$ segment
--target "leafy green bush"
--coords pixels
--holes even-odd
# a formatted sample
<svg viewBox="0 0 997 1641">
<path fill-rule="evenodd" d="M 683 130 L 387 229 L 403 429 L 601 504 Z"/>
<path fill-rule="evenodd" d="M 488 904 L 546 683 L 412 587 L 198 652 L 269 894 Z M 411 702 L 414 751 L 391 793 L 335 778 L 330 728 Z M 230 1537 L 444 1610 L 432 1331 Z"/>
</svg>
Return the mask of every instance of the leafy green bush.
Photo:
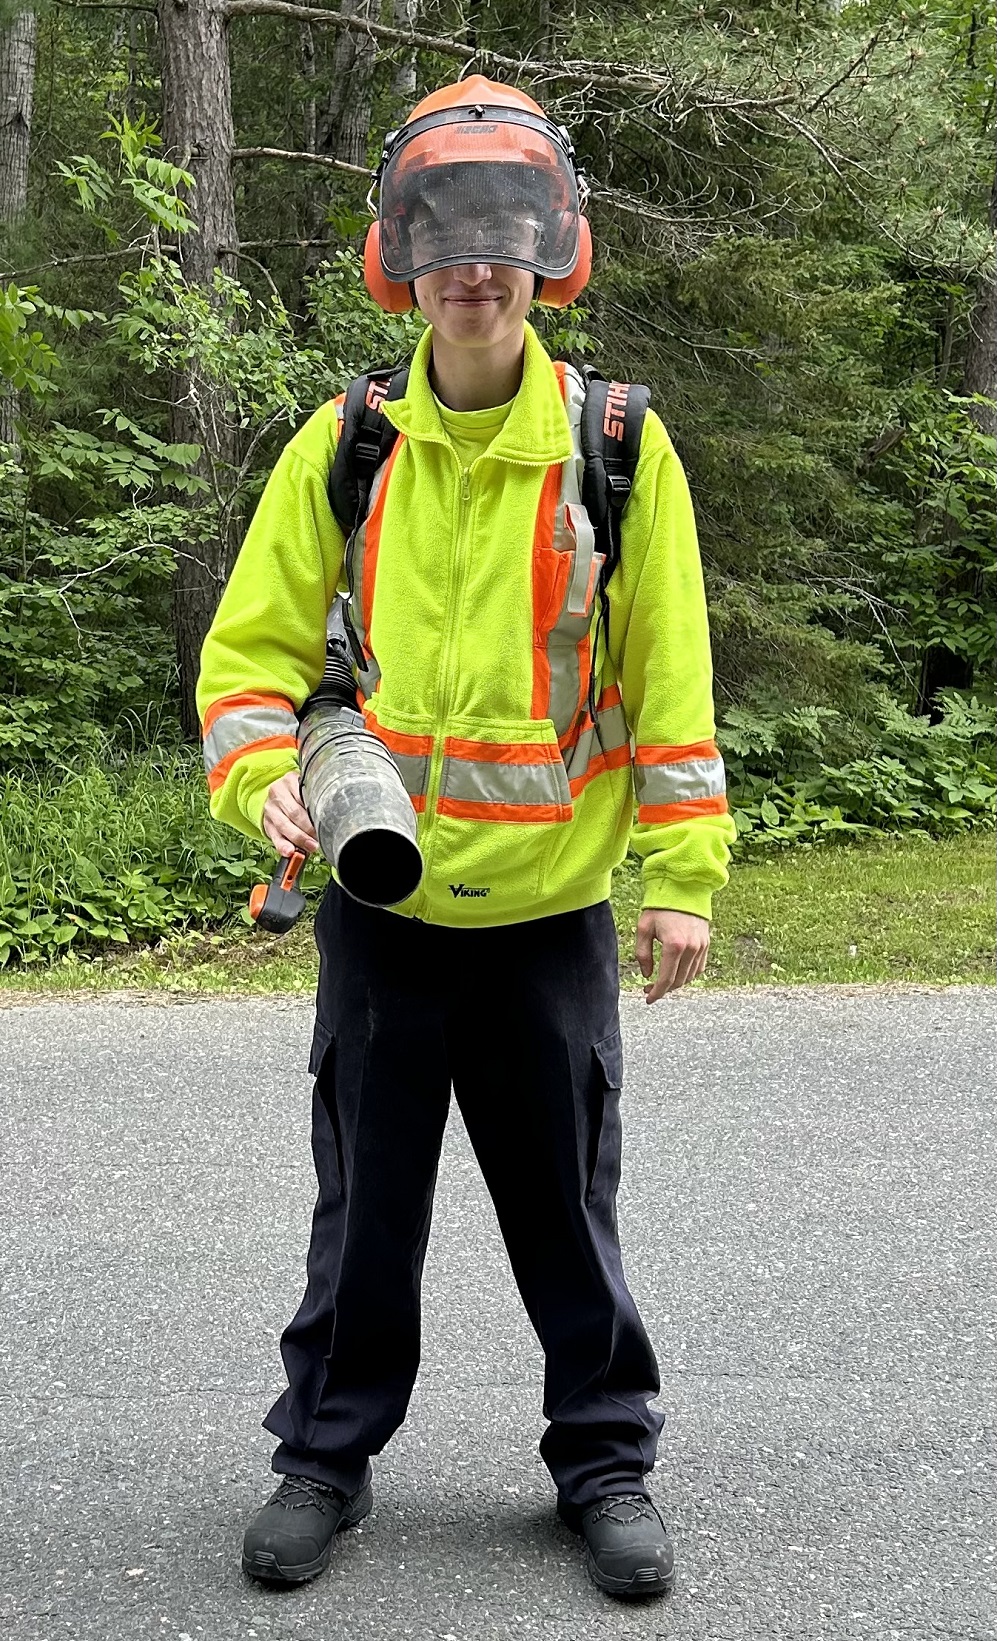
<svg viewBox="0 0 997 1641">
<path fill-rule="evenodd" d="M 123 754 L 118 740 L 90 725 L 84 753 L 33 774 L 10 772 L 0 778 L 0 965 L 57 961 L 68 953 L 87 958 L 110 947 L 155 942 L 168 933 L 212 927 L 238 917 L 246 921 L 250 887 L 268 877 L 276 860 L 271 849 L 211 821 L 200 759 L 191 748 L 172 744 L 161 720 L 148 711 L 144 720 L 133 720 L 133 748 Z M 865 742 L 843 715 L 827 707 L 731 709 L 720 729 L 742 856 L 853 838 L 905 834 L 942 836 L 994 824 L 994 709 L 952 694 L 939 725 L 912 717 L 883 695 L 876 738 Z M 326 863 L 313 858 L 303 875 L 306 891 L 317 891 L 329 877 Z"/>
<path fill-rule="evenodd" d="M 200 759 L 186 747 L 164 747 L 151 754 L 122 758 L 105 736 L 102 756 L 75 769 L 49 769 L 33 780 L 10 773 L 0 777 L 0 964 L 54 961 L 67 952 L 90 954 L 113 945 L 152 942 L 171 931 L 216 924 L 245 909 L 251 885 L 268 877 L 274 863 L 273 852 L 210 820 Z M 307 882 L 315 886 L 328 872 L 319 862 L 308 868 Z"/>
<path fill-rule="evenodd" d="M 834 709 L 813 707 L 784 710 L 733 709 L 725 715 L 719 737 L 725 755 L 731 799 L 742 851 L 814 843 L 833 834 L 857 836 L 903 832 L 939 836 L 993 824 L 995 795 L 994 708 L 950 693 L 940 723 L 914 717 L 884 694 L 874 726 L 857 731 Z M 841 756 L 850 742 L 851 755 Z"/>
</svg>

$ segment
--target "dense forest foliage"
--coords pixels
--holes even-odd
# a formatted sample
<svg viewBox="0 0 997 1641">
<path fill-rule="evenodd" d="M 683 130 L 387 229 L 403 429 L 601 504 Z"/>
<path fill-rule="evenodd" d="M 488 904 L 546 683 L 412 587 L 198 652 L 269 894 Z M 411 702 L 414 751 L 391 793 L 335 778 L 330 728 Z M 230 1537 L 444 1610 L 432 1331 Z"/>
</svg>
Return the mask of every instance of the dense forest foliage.
<svg viewBox="0 0 997 1641">
<path fill-rule="evenodd" d="M 784 843 L 825 831 L 915 825 L 934 832 L 980 822 L 993 812 L 994 444 L 997 387 L 993 7 L 985 3 L 697 3 L 587 6 L 544 0 L 342 0 L 337 10 L 276 0 L 40 1 L 0 0 L 0 761 L 9 783 L 77 775 L 82 761 L 181 758 L 197 731 L 192 692 L 199 646 L 256 497 L 289 433 L 363 365 L 410 353 L 420 321 L 386 317 L 366 298 L 359 269 L 369 183 L 383 137 L 423 92 L 468 70 L 519 83 L 570 129 L 592 189 L 595 277 L 574 310 L 536 313 L 549 349 L 648 384 L 691 478 L 711 605 L 720 729 L 744 835 Z M 24 852 L 7 842 L 10 874 Z"/>
</svg>

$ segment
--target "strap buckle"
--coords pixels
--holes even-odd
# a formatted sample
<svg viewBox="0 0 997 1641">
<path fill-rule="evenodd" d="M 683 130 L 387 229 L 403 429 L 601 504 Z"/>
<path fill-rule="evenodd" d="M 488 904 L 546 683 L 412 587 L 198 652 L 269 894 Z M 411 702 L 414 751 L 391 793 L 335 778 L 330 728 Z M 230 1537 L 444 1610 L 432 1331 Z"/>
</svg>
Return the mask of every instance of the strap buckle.
<svg viewBox="0 0 997 1641">
<path fill-rule="evenodd" d="M 360 461 L 366 464 L 377 465 L 380 457 L 380 446 L 378 442 L 361 436 L 357 438 L 354 448 L 355 457 Z"/>
</svg>

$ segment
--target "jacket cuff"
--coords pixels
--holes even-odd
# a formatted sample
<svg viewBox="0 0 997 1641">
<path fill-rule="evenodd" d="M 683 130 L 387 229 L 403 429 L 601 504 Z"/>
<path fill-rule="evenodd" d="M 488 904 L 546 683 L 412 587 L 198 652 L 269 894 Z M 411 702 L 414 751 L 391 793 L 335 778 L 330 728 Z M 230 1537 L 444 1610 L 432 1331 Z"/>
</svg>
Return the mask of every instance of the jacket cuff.
<svg viewBox="0 0 997 1641">
<path fill-rule="evenodd" d="M 673 910 L 699 916 L 709 921 L 712 917 L 712 889 L 703 884 L 666 878 L 645 880 L 642 910 L 653 909 Z"/>
<path fill-rule="evenodd" d="M 285 774 L 297 768 L 297 753 L 285 752 L 286 768 L 274 768 L 274 757 L 272 753 L 267 765 L 255 776 L 255 780 L 250 785 L 251 777 L 245 776 L 239 796 L 241 810 L 246 819 L 264 841 L 270 843 L 262 827 L 262 815 L 271 785 Z"/>
</svg>

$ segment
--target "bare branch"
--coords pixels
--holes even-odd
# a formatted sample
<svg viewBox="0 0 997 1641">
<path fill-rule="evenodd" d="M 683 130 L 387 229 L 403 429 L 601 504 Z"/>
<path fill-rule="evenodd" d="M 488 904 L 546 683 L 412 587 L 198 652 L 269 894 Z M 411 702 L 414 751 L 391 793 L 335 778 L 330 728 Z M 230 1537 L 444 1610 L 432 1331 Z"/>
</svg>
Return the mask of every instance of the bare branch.
<svg viewBox="0 0 997 1641">
<path fill-rule="evenodd" d="M 369 183 L 372 176 L 371 169 L 307 151 L 291 151 L 267 147 L 233 148 L 231 158 L 236 159 L 245 159 L 271 157 L 293 162 L 304 162 L 344 171 L 363 178 Z"/>
<path fill-rule="evenodd" d="M 240 246 L 219 246 L 220 254 L 231 255 L 240 260 L 247 261 L 261 272 L 269 285 L 279 307 L 283 307 L 283 300 L 277 286 L 265 265 L 252 256 L 247 255 L 244 248 L 240 243 Z"/>
<path fill-rule="evenodd" d="M 240 241 L 238 248 L 228 247 L 233 254 L 246 250 L 261 250 L 277 248 L 294 248 L 298 249 L 315 248 L 329 248 L 342 242 L 330 239 L 289 238 L 285 239 L 258 240 L 254 241 Z"/>
<path fill-rule="evenodd" d="M 76 264 L 102 262 L 134 254 L 143 253 L 149 249 L 148 240 L 141 240 L 121 249 L 99 253 L 67 257 L 54 258 L 44 263 L 23 270 L 4 271 L 0 274 L 1 278 L 19 281 L 33 274 L 55 268 Z"/>
<path fill-rule="evenodd" d="M 113 4 L 105 0 L 53 0 L 54 4 L 64 9 L 76 10 L 81 9 L 102 10 L 118 12 L 123 11 L 138 11 L 157 16 L 157 8 L 153 5 L 136 3 L 136 0 L 121 0 L 120 4 L 115 0 Z"/>
</svg>

